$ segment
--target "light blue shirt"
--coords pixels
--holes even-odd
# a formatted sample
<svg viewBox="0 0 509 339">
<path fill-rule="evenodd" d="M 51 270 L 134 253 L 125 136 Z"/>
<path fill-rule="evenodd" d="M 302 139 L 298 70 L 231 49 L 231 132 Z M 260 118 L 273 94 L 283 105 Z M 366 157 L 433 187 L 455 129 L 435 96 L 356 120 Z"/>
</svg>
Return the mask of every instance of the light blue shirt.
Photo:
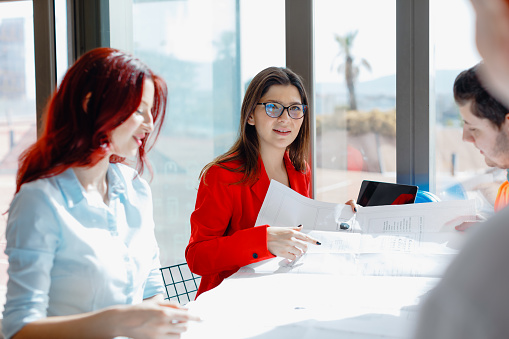
<svg viewBox="0 0 509 339">
<path fill-rule="evenodd" d="M 135 171 L 127 166 L 118 164 L 110 164 L 107 174 L 108 181 L 109 207 L 100 199 L 96 200 L 86 193 L 71 168 L 56 176 L 23 184 L 10 206 L 6 235 L 7 240 L 6 253 L 9 257 L 7 295 L 3 319 L 3 332 L 8 339 L 28 323 L 48 316 L 69 315 L 92 311 L 119 304 L 137 304 L 146 298 L 165 292 L 159 268 L 159 249 L 155 238 L 151 192 L 147 183 L 137 175 Z"/>
</svg>

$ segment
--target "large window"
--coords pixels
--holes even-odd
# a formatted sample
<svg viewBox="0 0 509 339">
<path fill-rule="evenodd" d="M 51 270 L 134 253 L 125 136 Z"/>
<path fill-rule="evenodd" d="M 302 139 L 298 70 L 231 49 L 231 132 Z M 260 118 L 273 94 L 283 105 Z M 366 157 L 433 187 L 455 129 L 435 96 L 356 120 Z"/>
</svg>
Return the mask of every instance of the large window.
<svg viewBox="0 0 509 339">
<path fill-rule="evenodd" d="M 434 90 L 432 97 L 436 114 L 435 137 L 435 162 L 437 189 L 437 193 L 443 200 L 476 198 L 478 208 L 482 212 L 488 213 L 493 211 L 493 206 L 498 187 L 505 178 L 506 171 L 488 167 L 479 151 L 470 143 L 462 141 L 462 120 L 453 95 L 453 84 L 456 77 L 460 72 L 473 66 L 481 60 L 475 45 L 475 33 L 474 28 L 475 18 L 472 6 L 468 1 L 460 0 L 441 1 L 433 0 L 430 3 L 430 35 L 432 62 L 434 67 L 431 85 Z M 456 18 L 451 26 L 451 17 Z"/>
<path fill-rule="evenodd" d="M 284 66 L 284 17 L 280 17 L 270 27 L 262 25 L 268 10 L 284 13 L 284 1 L 191 0 L 187 1 L 135 1 L 132 8 L 133 20 L 133 52 L 166 80 L 169 88 L 168 116 L 158 142 L 149 155 L 155 174 L 151 183 L 153 194 L 157 237 L 161 250 L 161 263 L 167 265 L 184 261 L 184 254 L 190 233 L 190 216 L 193 211 L 201 169 L 209 162 L 229 148 L 236 139 L 239 124 L 241 100 L 249 82 L 256 73 L 267 66 Z"/>
<path fill-rule="evenodd" d="M 5 229 L 8 215 L 7 211 L 15 191 L 15 180 L 18 157 L 23 150 L 36 140 L 35 83 L 34 48 L 32 6 L 32 1 L 10 1 L 0 3 L 0 193 L 0 308 L 3 309 L 7 278 L 7 258 L 4 253 L 5 247 Z"/>
<path fill-rule="evenodd" d="M 470 3 L 466 0 L 430 1 L 430 17 L 414 8 L 427 9 L 427 1 L 365 0 L 303 0 L 297 6 L 313 4 L 312 11 L 289 11 L 296 2 L 281 0 L 133 0 L 129 1 L 105 0 L 110 6 L 110 24 L 122 23 L 119 29 L 100 29 L 101 33 L 109 32 L 124 43 L 117 44 L 112 37 L 110 46 L 130 50 L 166 79 L 169 87 L 168 117 L 159 141 L 150 155 L 154 170 L 152 181 L 157 236 L 163 265 L 182 262 L 190 231 L 189 217 L 194 208 L 199 173 L 203 166 L 230 147 L 237 136 L 241 101 L 248 83 L 257 72 L 266 67 L 291 65 L 296 72 L 308 76 L 305 80 L 314 90 L 315 136 L 313 154 L 315 199 L 340 202 L 356 198 L 362 179 L 394 182 L 399 178 L 408 183 L 423 183 L 422 188 L 434 191 L 443 199 L 459 199 L 476 196 L 482 208 L 490 209 L 490 197 L 504 173 L 487 168 L 482 158 L 471 145 L 461 141 L 461 120 L 452 97 L 452 83 L 456 74 L 478 62 L 473 35 L 474 19 Z M 416 146 L 428 144 L 430 140 L 427 129 L 417 126 L 414 120 L 427 115 L 427 102 L 432 112 L 431 134 L 436 146 L 431 148 L 430 164 L 416 160 L 429 157 Z M 34 98 L 29 96 L 20 104 L 1 105 L 0 111 L 12 106 L 35 119 L 34 109 L 18 109 Z M 427 82 L 426 74 L 428 64 L 427 53 L 418 53 L 430 44 L 430 91 L 419 91 Z M 20 135 L 5 131 L 0 154 Z M 294 44 L 306 46 L 311 35 L 315 49 L 285 49 Z M 295 27 L 303 28 L 312 35 L 292 34 Z M 409 122 L 404 128 L 399 128 L 396 144 L 396 122 Z M 31 1 L 7 2 L 7 6 L 21 6 Z M 111 4 L 124 6 L 125 12 L 111 10 Z M 1 7 L 0 16 L 2 25 L 6 11 Z M 408 93 L 399 87 L 402 83 L 412 90 Z M 22 15 L 30 18 L 31 5 Z M 426 34 L 418 34 L 428 29 L 429 18 L 430 40 Z M 94 25 L 91 20 L 83 25 Z M 396 98 L 399 107 L 396 115 Z"/>
<path fill-rule="evenodd" d="M 342 202 L 356 198 L 363 179 L 392 182 L 396 181 L 396 6 L 395 0 L 363 0 L 359 1 L 335 0 L 314 0 L 315 83 L 316 146 L 314 151 L 316 158 L 316 198 L 323 201 Z"/>
</svg>

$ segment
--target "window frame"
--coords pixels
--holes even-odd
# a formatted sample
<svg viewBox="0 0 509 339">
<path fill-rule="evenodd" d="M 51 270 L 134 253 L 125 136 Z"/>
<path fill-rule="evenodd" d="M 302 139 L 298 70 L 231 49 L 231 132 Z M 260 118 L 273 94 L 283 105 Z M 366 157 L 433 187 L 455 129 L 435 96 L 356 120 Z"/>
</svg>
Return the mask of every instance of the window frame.
<svg viewBox="0 0 509 339">
<path fill-rule="evenodd" d="M 42 117 L 47 100 L 51 95 L 57 83 L 56 48 L 55 21 L 55 4 L 54 0 L 41 0 L 33 1 L 34 29 L 34 44 L 35 62 L 36 90 L 37 138 L 42 134 Z"/>
</svg>

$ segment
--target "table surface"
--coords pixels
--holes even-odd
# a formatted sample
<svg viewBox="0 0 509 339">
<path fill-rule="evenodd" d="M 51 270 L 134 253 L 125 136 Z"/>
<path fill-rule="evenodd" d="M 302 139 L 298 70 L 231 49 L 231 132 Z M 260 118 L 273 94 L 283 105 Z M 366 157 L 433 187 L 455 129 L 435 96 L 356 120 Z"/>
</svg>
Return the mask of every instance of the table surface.
<svg viewBox="0 0 509 339">
<path fill-rule="evenodd" d="M 428 291 L 435 287 L 440 278 L 391 276 L 355 276 L 327 274 L 273 273 L 268 274 L 252 273 L 240 271 L 224 281 L 217 287 L 200 295 L 196 300 L 188 304 L 189 310 L 203 318 L 203 322 L 190 324 L 187 332 L 182 335 L 182 339 L 207 338 L 257 338 L 261 339 L 280 338 L 312 339 L 317 338 L 351 338 L 355 339 L 378 338 L 411 338 L 417 318 L 420 303 Z M 279 257 L 270 260 L 281 260 Z"/>
</svg>

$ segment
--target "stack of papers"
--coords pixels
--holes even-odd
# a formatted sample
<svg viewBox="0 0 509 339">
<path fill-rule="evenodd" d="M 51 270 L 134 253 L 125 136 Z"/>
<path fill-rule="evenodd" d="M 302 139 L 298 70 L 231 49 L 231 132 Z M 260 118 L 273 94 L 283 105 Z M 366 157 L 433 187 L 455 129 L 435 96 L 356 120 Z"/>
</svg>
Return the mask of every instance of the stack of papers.
<svg viewBox="0 0 509 339">
<path fill-rule="evenodd" d="M 256 222 L 256 226 L 268 224 L 273 227 L 293 227 L 302 224 L 304 232 L 319 240 L 322 245 L 318 246 L 309 244 L 307 253 L 294 261 L 280 258 L 271 259 L 243 267 L 238 274 L 271 273 L 314 273 L 352 275 L 440 277 L 464 242 L 466 234 L 456 231 L 453 227 L 464 221 L 475 221 L 476 208 L 473 200 L 367 207 L 358 206 L 358 213 L 353 213 L 349 205 L 328 203 L 309 199 L 276 181 L 272 181 Z M 341 229 L 340 224 L 348 224 L 348 229 Z"/>
</svg>

